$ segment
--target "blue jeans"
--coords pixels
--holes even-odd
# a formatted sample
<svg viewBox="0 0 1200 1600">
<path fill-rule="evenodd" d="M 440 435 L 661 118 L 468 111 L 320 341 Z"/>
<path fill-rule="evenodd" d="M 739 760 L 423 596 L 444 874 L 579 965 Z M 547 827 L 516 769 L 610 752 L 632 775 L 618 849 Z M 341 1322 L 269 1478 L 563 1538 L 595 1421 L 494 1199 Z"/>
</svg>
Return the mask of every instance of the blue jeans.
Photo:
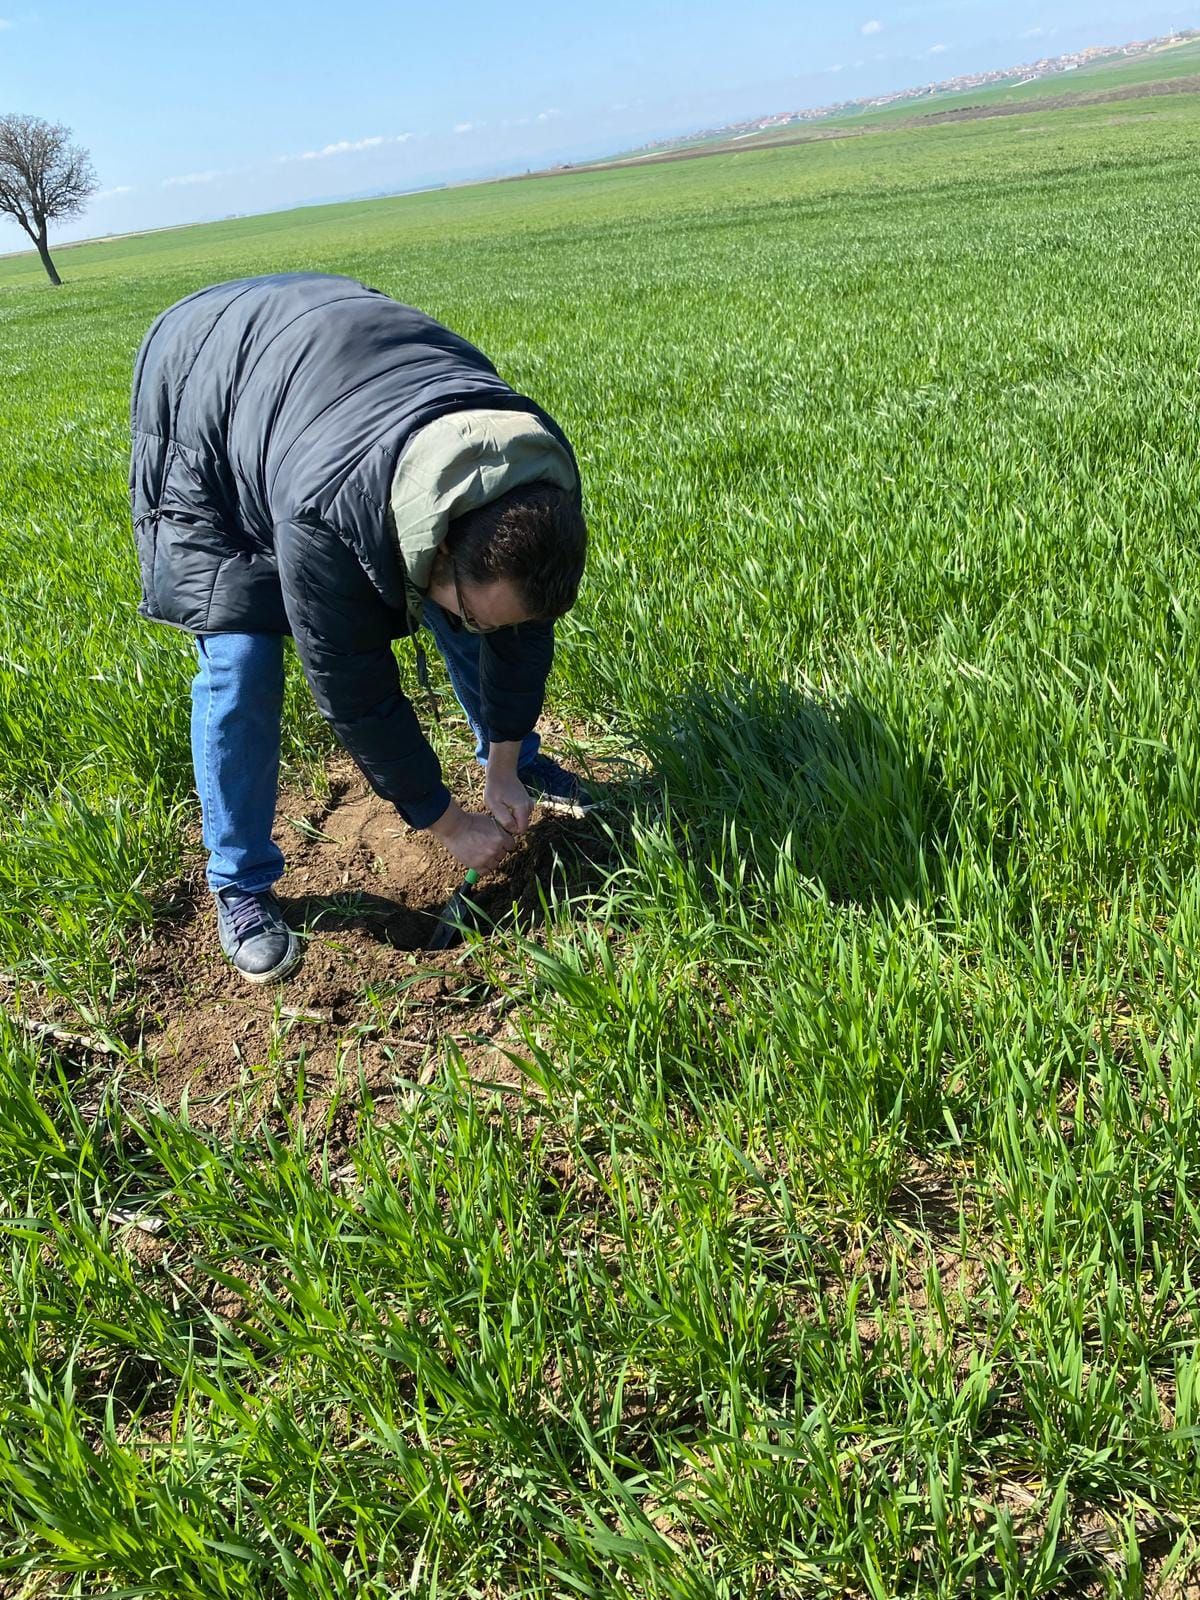
<svg viewBox="0 0 1200 1600">
<path fill-rule="evenodd" d="M 482 719 L 480 672 L 480 636 L 463 628 L 455 630 L 447 620 L 447 612 L 431 600 L 426 600 L 424 606 L 424 621 L 431 632 L 446 666 L 452 689 L 475 736 L 475 756 L 480 763 L 486 765 L 488 742 Z M 523 766 L 536 756 L 540 747 L 540 735 L 531 731 L 522 741 L 518 765 Z"/>
<path fill-rule="evenodd" d="M 201 800 L 204 844 L 209 853 L 206 881 L 213 892 L 232 887 L 255 894 L 272 886 L 284 872 L 284 857 L 271 838 L 277 798 L 284 680 L 284 637 L 276 634 L 229 634 L 197 637 L 198 669 L 192 685 L 191 742 L 197 789 Z M 476 759 L 486 764 L 487 741 L 482 719 L 478 635 L 451 628 L 441 607 L 427 600 L 424 616 L 445 662 L 452 687 L 476 738 Z M 539 751 L 539 735 L 532 733 L 523 741 L 519 764 L 523 765 Z"/>
</svg>

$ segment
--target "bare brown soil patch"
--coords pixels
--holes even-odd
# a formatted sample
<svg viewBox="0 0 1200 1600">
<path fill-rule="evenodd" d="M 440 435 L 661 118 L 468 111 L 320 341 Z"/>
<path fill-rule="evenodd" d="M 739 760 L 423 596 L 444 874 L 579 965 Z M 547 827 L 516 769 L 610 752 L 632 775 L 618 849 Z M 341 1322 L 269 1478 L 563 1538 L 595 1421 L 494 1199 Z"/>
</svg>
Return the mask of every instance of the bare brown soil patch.
<svg viewBox="0 0 1200 1600">
<path fill-rule="evenodd" d="M 475 953 L 469 944 L 439 952 L 425 948 L 448 899 L 463 886 L 463 869 L 429 834 L 409 828 L 391 805 L 374 794 L 349 759 L 339 755 L 328 764 L 328 798 L 286 790 L 279 797 L 275 835 L 288 865 L 276 891 L 305 948 L 301 966 L 281 984 L 251 985 L 235 971 L 220 949 L 197 829 L 187 873 L 169 889 L 160 917 L 127 977 L 124 1022 L 118 1027 L 91 1026 L 63 1005 L 23 985 L 6 998 L 6 1009 L 34 1037 L 79 1070 L 81 1093 L 99 1092 L 114 1070 L 128 1087 L 175 1113 L 186 1100 L 192 1121 L 214 1127 L 251 1114 L 294 1114 L 303 1084 L 304 1121 L 332 1135 L 333 1147 L 349 1142 L 364 1092 L 384 1102 L 432 1079 L 452 1048 L 461 1051 L 474 1077 L 516 1085 L 522 1077 L 503 1048 L 511 1042 L 510 1001 L 497 983 L 494 947 Z M 536 811 L 532 828 L 504 864 L 469 893 L 481 912 L 480 927 L 535 929 L 542 916 L 542 897 L 552 885 L 575 893 L 596 885 L 607 850 L 603 830 L 594 824 Z M 455 790 L 466 806 L 482 808 L 482 780 L 473 762 L 453 774 Z M 329 1126 L 331 1107 L 344 1127 Z"/>
<path fill-rule="evenodd" d="M 199 860 L 138 965 L 143 1056 L 158 1095 L 168 1105 L 178 1104 L 185 1090 L 194 1109 L 261 1082 L 277 1085 L 279 1071 L 303 1068 L 307 1092 L 320 1094 L 361 1081 L 373 1091 L 417 1076 L 430 1057 L 450 1043 L 469 1048 L 497 1035 L 505 1005 L 467 949 L 431 952 L 425 948 L 448 898 L 463 884 L 463 870 L 428 834 L 409 828 L 391 806 L 373 793 L 354 767 L 343 759 L 331 765 L 329 799 L 319 805 L 293 793 L 281 795 L 275 836 L 288 862 L 278 890 L 285 912 L 304 942 L 303 965 L 282 984 L 253 986 L 236 973 L 219 948 L 214 911 Z M 588 825 L 547 815 L 540 817 L 501 869 L 481 881 L 472 896 L 489 922 L 532 924 L 540 914 L 540 893 L 574 864 L 586 870 Z"/>
</svg>

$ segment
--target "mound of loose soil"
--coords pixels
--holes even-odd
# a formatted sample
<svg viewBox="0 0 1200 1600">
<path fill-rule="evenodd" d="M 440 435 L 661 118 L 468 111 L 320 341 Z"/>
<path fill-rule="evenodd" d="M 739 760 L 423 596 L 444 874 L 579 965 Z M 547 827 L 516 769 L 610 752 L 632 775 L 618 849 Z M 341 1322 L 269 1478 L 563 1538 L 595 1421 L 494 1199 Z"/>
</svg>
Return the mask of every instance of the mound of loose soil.
<svg viewBox="0 0 1200 1600">
<path fill-rule="evenodd" d="M 376 797 L 349 758 L 338 754 L 326 766 L 326 800 L 292 789 L 281 793 L 274 832 L 288 867 L 277 888 L 285 913 L 305 945 L 302 965 L 281 984 L 253 986 L 236 973 L 220 949 L 197 816 L 184 875 L 168 888 L 152 931 L 126 973 L 117 1030 L 111 1021 L 88 1022 L 62 998 L 0 973 L 0 1000 L 11 1019 L 78 1071 L 77 1091 L 84 1103 L 96 1100 L 115 1071 L 126 1087 L 175 1113 L 186 1099 L 190 1120 L 213 1127 L 296 1111 L 302 1079 L 305 1122 L 348 1144 L 365 1089 L 374 1101 L 410 1096 L 414 1083 L 430 1082 L 451 1046 L 457 1046 L 475 1079 L 518 1086 L 522 1075 L 504 1049 L 516 1035 L 506 1016 L 512 1002 L 493 980 L 500 961 L 495 940 L 435 952 L 426 948 L 448 899 L 463 886 L 464 870 L 429 834 L 408 828 L 392 806 Z M 535 811 L 533 826 L 498 870 L 469 892 L 480 913 L 480 927 L 536 929 L 547 889 L 583 895 L 602 878 L 612 845 L 603 826 Z M 609 796 L 646 780 L 644 763 L 621 745 L 616 753 L 584 763 L 588 782 Z M 465 753 L 445 770 L 453 791 L 469 809 L 482 809 L 482 771 Z M 560 748 L 595 750 L 606 736 L 544 718 L 543 727 Z"/>
<path fill-rule="evenodd" d="M 278 890 L 285 912 L 305 942 L 303 965 L 282 984 L 253 986 L 237 975 L 220 950 L 212 904 L 199 860 L 138 964 L 143 1060 L 156 1094 L 168 1105 L 177 1105 L 185 1089 L 194 1118 L 219 1120 L 221 1102 L 260 1081 L 276 1090 L 280 1068 L 290 1076 L 302 1062 L 307 1092 L 323 1098 L 340 1078 L 352 1093 L 360 1077 L 374 1093 L 413 1077 L 451 1040 L 477 1052 L 502 1026 L 504 1005 L 466 949 L 433 953 L 424 948 L 449 897 L 463 884 L 463 870 L 428 834 L 410 829 L 388 803 L 377 798 L 349 761 L 331 765 L 329 799 L 319 807 L 295 794 L 281 795 L 275 835 L 288 863 Z M 499 871 L 481 881 L 471 897 L 492 922 L 537 920 L 543 890 L 567 860 L 578 860 L 588 825 L 536 813 L 534 826 Z"/>
<path fill-rule="evenodd" d="M 186 874 L 173 885 L 156 924 L 126 976 L 122 1025 L 85 1023 L 62 999 L 0 974 L 0 995 L 9 1018 L 79 1071 L 78 1093 L 93 1101 L 116 1070 L 125 1086 L 176 1113 L 186 1098 L 191 1121 L 213 1126 L 297 1108 L 302 1077 L 305 1121 L 348 1143 L 364 1088 L 374 1101 L 411 1093 L 413 1082 L 429 1082 L 450 1045 L 458 1047 L 474 1078 L 516 1085 L 522 1076 L 503 1049 L 508 997 L 496 984 L 495 942 L 434 952 L 426 948 L 449 898 L 463 886 L 463 869 L 426 833 L 410 829 L 390 805 L 376 797 L 347 757 L 329 763 L 327 800 L 287 790 L 280 796 L 275 833 L 288 867 L 277 889 L 286 914 L 304 943 L 303 964 L 281 984 L 253 986 L 236 973 L 220 949 L 197 825 Z M 537 927 L 546 890 L 581 892 L 595 885 L 608 853 L 604 831 L 593 824 L 536 812 L 532 827 L 499 869 L 470 891 L 482 932 L 506 926 Z M 469 808 L 482 809 L 481 771 L 472 760 L 450 775 L 455 791 Z M 630 762 L 589 764 L 589 781 L 623 780 Z"/>
</svg>

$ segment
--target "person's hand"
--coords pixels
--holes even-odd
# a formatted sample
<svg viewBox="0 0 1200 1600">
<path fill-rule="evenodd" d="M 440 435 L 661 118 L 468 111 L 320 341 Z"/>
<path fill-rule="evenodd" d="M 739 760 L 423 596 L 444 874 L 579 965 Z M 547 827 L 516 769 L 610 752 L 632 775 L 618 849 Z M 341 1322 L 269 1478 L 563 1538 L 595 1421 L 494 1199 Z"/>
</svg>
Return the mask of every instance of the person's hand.
<svg viewBox="0 0 1200 1600">
<path fill-rule="evenodd" d="M 529 827 L 534 806 L 534 802 L 514 771 L 495 770 L 490 760 L 483 794 L 486 808 L 505 831 L 514 835 L 524 834 Z"/>
<path fill-rule="evenodd" d="M 465 812 L 452 800 L 447 811 L 427 829 L 464 866 L 482 872 L 493 870 L 514 847 L 510 836 L 489 813 L 478 814 Z"/>
</svg>

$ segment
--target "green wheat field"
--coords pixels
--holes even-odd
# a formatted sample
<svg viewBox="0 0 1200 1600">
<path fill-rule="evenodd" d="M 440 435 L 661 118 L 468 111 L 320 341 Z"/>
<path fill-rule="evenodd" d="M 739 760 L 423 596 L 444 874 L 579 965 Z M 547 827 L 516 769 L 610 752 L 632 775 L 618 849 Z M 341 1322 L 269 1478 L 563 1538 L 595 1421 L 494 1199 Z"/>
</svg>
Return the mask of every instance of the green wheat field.
<svg viewBox="0 0 1200 1600">
<path fill-rule="evenodd" d="M 0 260 L 0 1594 L 217 1600 L 570 1597 L 1174 1596 L 1200 1594 L 1200 571 L 1200 94 L 1173 92 L 909 128 L 886 116 L 853 137 L 279 214 L 62 249 L 55 292 L 33 256 Z M 240 1101 L 219 1123 L 158 1090 L 139 1021 L 155 1006 L 145 955 L 198 858 L 188 739 L 189 641 L 140 622 L 126 496 L 129 372 L 138 341 L 159 309 L 213 280 L 293 268 L 349 273 L 437 315 L 560 419 L 579 451 L 593 541 L 584 595 L 562 629 L 549 709 L 615 781 L 586 876 L 553 875 L 542 920 L 509 922 L 453 960 L 508 1016 L 505 1082 L 480 1074 L 450 1007 L 420 1075 L 397 1053 L 394 1095 L 367 1086 L 347 1038 L 336 1107 L 305 1117 L 305 1056 L 280 1002 L 270 1048 L 241 1061 Z M 333 749 L 292 662 L 285 781 L 319 797 Z"/>
</svg>

